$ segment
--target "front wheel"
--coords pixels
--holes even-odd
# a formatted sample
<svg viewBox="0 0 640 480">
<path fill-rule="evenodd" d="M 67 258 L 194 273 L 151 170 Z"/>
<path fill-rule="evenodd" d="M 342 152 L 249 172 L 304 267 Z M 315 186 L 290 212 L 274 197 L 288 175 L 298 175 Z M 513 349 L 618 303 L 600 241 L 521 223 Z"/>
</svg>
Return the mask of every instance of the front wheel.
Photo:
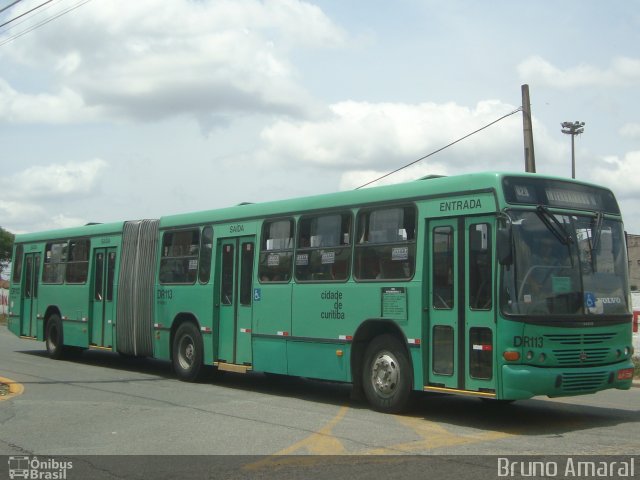
<svg viewBox="0 0 640 480">
<path fill-rule="evenodd" d="M 202 370 L 203 354 L 203 344 L 201 336 L 196 326 L 192 323 L 183 323 L 178 329 L 175 335 L 173 343 L 172 361 L 174 370 L 179 378 L 184 381 L 192 382 L 197 380 Z"/>
<path fill-rule="evenodd" d="M 363 389 L 367 399 L 374 409 L 387 413 L 399 413 L 408 406 L 412 388 L 412 381 L 411 364 L 405 347 L 396 337 L 386 334 L 374 338 L 365 351 L 363 374 Z"/>
<path fill-rule="evenodd" d="M 54 314 L 49 319 L 47 322 L 45 343 L 48 355 L 53 359 L 62 359 L 64 352 L 64 345 L 63 328 L 61 319 L 58 315 Z"/>
</svg>

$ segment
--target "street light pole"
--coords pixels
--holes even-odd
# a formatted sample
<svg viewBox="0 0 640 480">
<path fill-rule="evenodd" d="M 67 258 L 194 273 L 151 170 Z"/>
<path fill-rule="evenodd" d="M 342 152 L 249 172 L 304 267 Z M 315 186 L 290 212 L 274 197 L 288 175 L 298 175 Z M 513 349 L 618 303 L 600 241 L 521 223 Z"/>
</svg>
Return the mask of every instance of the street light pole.
<svg viewBox="0 0 640 480">
<path fill-rule="evenodd" d="M 584 131 L 585 122 L 576 121 L 574 122 L 561 122 L 562 129 L 562 133 L 566 134 L 571 135 L 571 143 L 572 165 L 572 178 L 575 179 L 575 146 L 574 142 L 575 136 L 583 133 Z"/>
</svg>

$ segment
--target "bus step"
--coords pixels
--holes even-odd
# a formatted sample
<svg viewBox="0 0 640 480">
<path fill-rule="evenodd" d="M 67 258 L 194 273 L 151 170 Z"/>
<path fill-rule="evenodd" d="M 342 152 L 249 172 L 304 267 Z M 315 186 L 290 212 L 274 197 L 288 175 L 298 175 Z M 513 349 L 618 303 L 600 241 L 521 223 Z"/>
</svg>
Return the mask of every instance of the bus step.
<svg viewBox="0 0 640 480">
<path fill-rule="evenodd" d="M 427 392 L 444 393 L 450 393 L 464 395 L 474 396 L 486 398 L 495 398 L 496 396 L 495 392 L 481 391 L 474 391 L 464 390 L 452 388 L 446 388 L 427 385 L 423 387 L 423 390 Z"/>
<path fill-rule="evenodd" d="M 246 373 L 252 370 L 252 365 L 244 365 L 232 364 L 221 362 L 214 362 L 214 366 L 217 366 L 218 370 L 239 373 Z"/>
<path fill-rule="evenodd" d="M 102 346 L 94 345 L 95 344 L 90 344 L 88 348 L 94 350 L 100 350 L 111 351 L 114 349 L 110 346 L 106 347 Z"/>
</svg>

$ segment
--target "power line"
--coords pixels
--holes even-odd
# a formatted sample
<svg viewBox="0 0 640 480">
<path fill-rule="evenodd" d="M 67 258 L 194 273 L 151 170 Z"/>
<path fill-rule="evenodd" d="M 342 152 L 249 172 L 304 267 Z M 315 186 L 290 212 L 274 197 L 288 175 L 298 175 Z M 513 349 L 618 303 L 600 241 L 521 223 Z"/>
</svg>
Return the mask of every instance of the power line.
<svg viewBox="0 0 640 480">
<path fill-rule="evenodd" d="M 1 13 L 7 10 L 17 4 L 21 2 L 23 0 L 17 0 L 7 6 L 0 9 L 0 13 Z"/>
<path fill-rule="evenodd" d="M 12 30 L 25 23 L 30 21 L 39 15 L 44 15 L 47 10 L 54 7 L 61 2 L 63 2 L 66 0 L 53 0 L 53 2 L 47 5 L 35 13 L 22 19 L 22 20 L 12 24 L 13 25 L 9 26 L 2 31 L 3 34 L 8 34 L 8 32 Z"/>
<path fill-rule="evenodd" d="M 53 1 L 54 0 L 47 0 L 41 4 L 9 20 L 4 23 L 0 24 L 0 28 L 1 28 L 27 15 L 49 3 Z M 15 2 L 15 3 L 6 8 L 8 8 L 18 2 Z"/>
<path fill-rule="evenodd" d="M 519 107 L 513 111 L 466 135 L 434 151 L 388 173 L 382 176 L 368 182 L 356 188 L 359 189 L 369 185 L 389 176 L 417 163 L 438 153 L 485 129 L 514 114 L 522 111 L 522 107 Z"/>
<path fill-rule="evenodd" d="M 12 36 L 3 41 L 0 42 L 0 47 L 6 44 L 11 42 L 16 39 L 25 35 L 40 27 L 45 25 L 58 18 L 88 3 L 93 0 L 83 0 L 75 5 L 63 11 L 24 30 L 23 31 Z M 49 0 L 45 3 L 48 3 L 54 0 Z"/>
</svg>

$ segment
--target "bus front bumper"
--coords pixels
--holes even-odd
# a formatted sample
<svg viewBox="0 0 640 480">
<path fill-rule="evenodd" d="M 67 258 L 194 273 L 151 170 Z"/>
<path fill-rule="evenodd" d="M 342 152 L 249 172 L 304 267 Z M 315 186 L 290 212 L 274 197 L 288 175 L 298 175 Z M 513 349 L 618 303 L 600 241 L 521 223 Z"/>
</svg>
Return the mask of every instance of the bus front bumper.
<svg viewBox="0 0 640 480">
<path fill-rule="evenodd" d="M 592 393 L 610 388 L 623 389 L 630 389 L 632 382 L 629 372 L 633 373 L 633 364 L 630 359 L 616 364 L 596 367 L 570 368 L 554 367 L 550 368 L 543 368 L 526 365 L 502 365 L 502 394 L 499 398 L 511 400 L 524 399 L 539 395 L 545 395 L 551 397 L 569 396 Z"/>
</svg>

